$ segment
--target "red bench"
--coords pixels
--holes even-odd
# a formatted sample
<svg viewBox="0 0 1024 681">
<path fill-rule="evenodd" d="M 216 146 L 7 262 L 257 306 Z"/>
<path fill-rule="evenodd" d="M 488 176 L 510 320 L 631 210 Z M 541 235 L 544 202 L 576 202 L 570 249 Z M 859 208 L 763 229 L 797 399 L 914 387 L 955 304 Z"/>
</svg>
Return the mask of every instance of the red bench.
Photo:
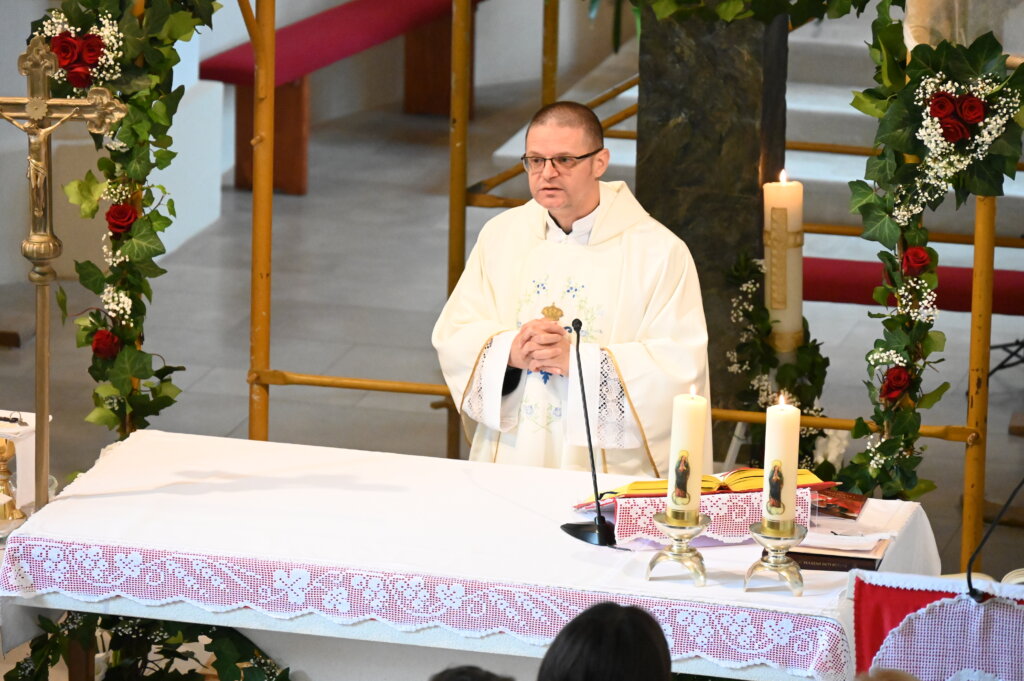
<svg viewBox="0 0 1024 681">
<path fill-rule="evenodd" d="M 804 299 L 810 301 L 849 303 L 868 305 L 878 305 L 872 298 L 872 292 L 882 281 L 883 265 L 879 262 L 855 261 L 808 257 L 803 259 L 803 275 Z M 961 311 L 971 311 L 972 268 L 939 266 L 938 271 L 939 284 L 937 301 L 940 310 Z M 1024 315 L 1024 271 L 995 270 L 993 288 L 993 314 Z"/>
<path fill-rule="evenodd" d="M 450 81 L 451 0 L 352 0 L 277 30 L 275 64 L 275 188 L 294 194 L 305 194 L 307 186 L 307 154 L 309 127 L 309 99 L 308 74 L 401 35 L 406 35 L 406 112 L 448 114 L 448 85 Z M 204 60 L 200 65 L 200 77 L 236 85 L 236 187 L 252 188 L 252 133 L 254 58 L 251 43 L 246 43 Z M 437 93 L 439 82 L 444 90 Z"/>
</svg>

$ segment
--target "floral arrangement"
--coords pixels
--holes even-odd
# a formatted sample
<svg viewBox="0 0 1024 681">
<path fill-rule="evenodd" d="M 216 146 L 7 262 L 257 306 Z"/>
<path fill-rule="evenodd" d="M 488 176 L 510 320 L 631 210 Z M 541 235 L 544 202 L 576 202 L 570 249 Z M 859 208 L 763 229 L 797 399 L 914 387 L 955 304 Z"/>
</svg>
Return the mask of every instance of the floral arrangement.
<svg viewBox="0 0 1024 681">
<path fill-rule="evenodd" d="M 753 259 L 742 252 L 728 275 L 728 282 L 739 290 L 731 301 L 730 320 L 739 327 L 739 342 L 735 349 L 726 352 L 729 373 L 746 375 L 749 386 L 738 395 L 742 409 L 763 411 L 783 397 L 787 404 L 796 405 L 805 415 L 820 416 L 824 413 L 819 403 L 830 361 L 822 355 L 820 342 L 810 338 L 808 325 L 804 319 L 804 341 L 796 350 L 796 363 L 779 364 L 777 353 L 768 341 L 772 330 L 768 308 L 763 303 L 764 264 L 762 260 Z M 823 480 L 832 480 L 841 464 L 849 435 L 844 432 L 801 427 L 799 446 L 799 467 L 813 470 Z M 763 468 L 765 425 L 752 423 L 750 430 L 752 449 L 749 465 Z"/>
<path fill-rule="evenodd" d="M 847 490 L 869 494 L 879 488 L 885 497 L 915 498 L 935 488 L 931 481 L 919 479 L 916 472 L 925 448 L 918 444 L 922 410 L 932 407 L 949 388 L 948 382 L 927 386 L 925 371 L 942 360 L 935 356 L 944 349 L 945 335 L 933 328 L 938 312 L 938 254 L 928 246 L 928 232 L 921 219 L 925 210 L 937 208 L 952 188 L 958 208 L 970 195 L 1001 196 L 1003 175 L 1012 177 L 1021 154 L 1023 71 L 1008 75 L 1002 46 L 988 33 L 967 47 L 943 42 L 937 46 L 917 45 L 907 59 L 901 23 L 890 18 L 890 8 L 902 1 L 880 0 L 870 51 L 876 64 L 875 87 L 854 94 L 853 107 L 880 119 L 875 142 L 880 154 L 867 162 L 865 179 L 851 182 L 851 211 L 860 213 L 865 227 L 863 237 L 885 247 L 878 255 L 884 266 L 883 279 L 872 297 L 888 311 L 869 315 L 882 320 L 882 334 L 866 357 L 869 381 L 865 381 L 873 407 L 872 419 L 878 431 L 838 475 Z M 865 419 L 858 419 L 852 436 L 860 438 L 872 433 Z"/>
<path fill-rule="evenodd" d="M 96 668 L 96 677 L 109 680 L 150 679 L 154 681 L 187 680 L 200 681 L 206 677 L 193 651 L 182 646 L 201 644 L 205 650 L 215 655 L 212 665 L 221 681 L 289 681 L 289 670 L 281 668 L 245 636 L 232 629 L 195 624 L 70 612 L 57 623 L 41 616 L 38 621 L 43 632 L 31 641 L 29 656 L 18 663 L 4 675 L 4 681 L 44 681 L 49 678 L 49 670 L 62 659 L 67 662 L 73 642 L 85 650 L 102 649 Z"/>
<path fill-rule="evenodd" d="M 33 34 L 49 38 L 50 50 L 56 55 L 59 67 L 53 77 L 56 82 L 67 82 L 80 94 L 93 85 L 103 86 L 118 79 L 121 74 L 120 58 L 122 54 L 123 38 L 117 23 L 109 12 L 98 12 L 94 24 L 84 29 L 70 23 L 64 13 L 55 9 L 43 22 L 42 27 Z"/>
<path fill-rule="evenodd" d="M 148 424 L 148 419 L 172 404 L 180 392 L 170 376 L 185 367 L 167 365 L 160 356 L 142 350 L 147 303 L 152 297 L 151 279 L 166 273 L 153 259 L 165 251 L 159 234 L 171 224 L 175 206 L 162 187 L 149 181 L 152 170 L 166 168 L 175 157 L 169 130 L 185 87 L 172 87 L 172 68 L 179 60 L 174 44 L 191 38 L 199 26 L 211 26 L 213 12 L 220 6 L 212 0 L 66 0 L 31 25 L 32 35 L 46 38 L 59 66 L 50 83 L 55 97 L 79 97 L 91 86 L 106 87 L 127 106 L 128 115 L 105 136 L 94 136 L 95 145 L 106 153 L 97 162 L 98 176 L 91 171 L 63 188 L 70 202 L 79 206 L 81 217 L 92 218 L 106 202 L 102 266 L 88 260 L 74 264 L 81 284 L 100 298 L 99 304 L 75 316 L 77 346 L 92 348 L 91 376 L 98 384 L 93 393 L 94 408 L 85 419 L 117 431 L 121 438 Z M 66 293 L 60 288 L 56 297 L 63 316 L 67 318 Z M 154 359 L 160 359 L 164 366 L 154 367 Z"/>
</svg>

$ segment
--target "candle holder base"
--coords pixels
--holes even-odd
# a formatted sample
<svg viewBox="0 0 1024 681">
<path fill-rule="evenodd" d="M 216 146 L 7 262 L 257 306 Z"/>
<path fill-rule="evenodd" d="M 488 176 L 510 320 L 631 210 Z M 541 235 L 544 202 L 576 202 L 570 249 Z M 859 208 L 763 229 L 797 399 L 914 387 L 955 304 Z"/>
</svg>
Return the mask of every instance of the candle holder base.
<svg viewBox="0 0 1024 681">
<path fill-rule="evenodd" d="M 650 580 L 653 569 L 662 562 L 676 562 L 689 572 L 696 586 L 704 586 L 706 581 L 706 573 L 702 555 L 698 550 L 690 546 L 690 542 L 704 531 L 710 523 L 710 516 L 703 514 L 698 514 L 696 525 L 686 525 L 674 524 L 665 512 L 660 512 L 653 515 L 654 522 L 661 531 L 672 540 L 672 544 L 668 548 L 660 550 L 651 560 L 646 571 L 646 579 Z"/>
<path fill-rule="evenodd" d="M 799 565 L 786 554 L 789 550 L 803 541 L 807 533 L 807 527 L 794 523 L 792 535 L 782 537 L 766 533 L 763 523 L 759 522 L 750 525 L 750 533 L 757 543 L 766 549 L 768 555 L 753 563 L 747 571 L 744 581 L 744 591 L 746 591 L 753 576 L 762 571 L 776 574 L 780 580 L 786 582 L 794 596 L 801 596 L 803 591 L 803 582 L 802 575 Z"/>
</svg>

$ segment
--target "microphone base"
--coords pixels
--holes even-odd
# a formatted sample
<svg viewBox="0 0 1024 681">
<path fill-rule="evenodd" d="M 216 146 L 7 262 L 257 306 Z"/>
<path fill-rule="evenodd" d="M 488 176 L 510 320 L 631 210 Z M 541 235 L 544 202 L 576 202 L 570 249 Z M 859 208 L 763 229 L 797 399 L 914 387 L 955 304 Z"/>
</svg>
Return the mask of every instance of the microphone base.
<svg viewBox="0 0 1024 681">
<path fill-rule="evenodd" d="M 614 534 L 614 524 L 607 522 L 603 523 L 591 522 L 583 522 L 579 523 L 568 523 L 561 525 L 561 529 L 571 536 L 582 541 L 599 546 L 615 546 L 616 542 Z"/>
</svg>

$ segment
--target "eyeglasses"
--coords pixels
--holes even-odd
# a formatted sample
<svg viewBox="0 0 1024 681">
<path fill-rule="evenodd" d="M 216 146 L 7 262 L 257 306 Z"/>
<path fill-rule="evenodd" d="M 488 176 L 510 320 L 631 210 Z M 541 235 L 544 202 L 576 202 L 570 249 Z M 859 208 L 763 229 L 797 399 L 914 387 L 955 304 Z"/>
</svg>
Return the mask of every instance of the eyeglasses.
<svg viewBox="0 0 1024 681">
<path fill-rule="evenodd" d="M 561 155 L 549 158 L 537 156 L 530 156 L 522 155 L 521 160 L 526 171 L 530 173 L 538 173 L 542 171 L 546 162 L 550 161 L 555 169 L 562 171 L 569 170 L 573 168 L 581 161 L 593 156 L 603 150 L 603 147 L 583 155 L 573 156 Z"/>
</svg>

